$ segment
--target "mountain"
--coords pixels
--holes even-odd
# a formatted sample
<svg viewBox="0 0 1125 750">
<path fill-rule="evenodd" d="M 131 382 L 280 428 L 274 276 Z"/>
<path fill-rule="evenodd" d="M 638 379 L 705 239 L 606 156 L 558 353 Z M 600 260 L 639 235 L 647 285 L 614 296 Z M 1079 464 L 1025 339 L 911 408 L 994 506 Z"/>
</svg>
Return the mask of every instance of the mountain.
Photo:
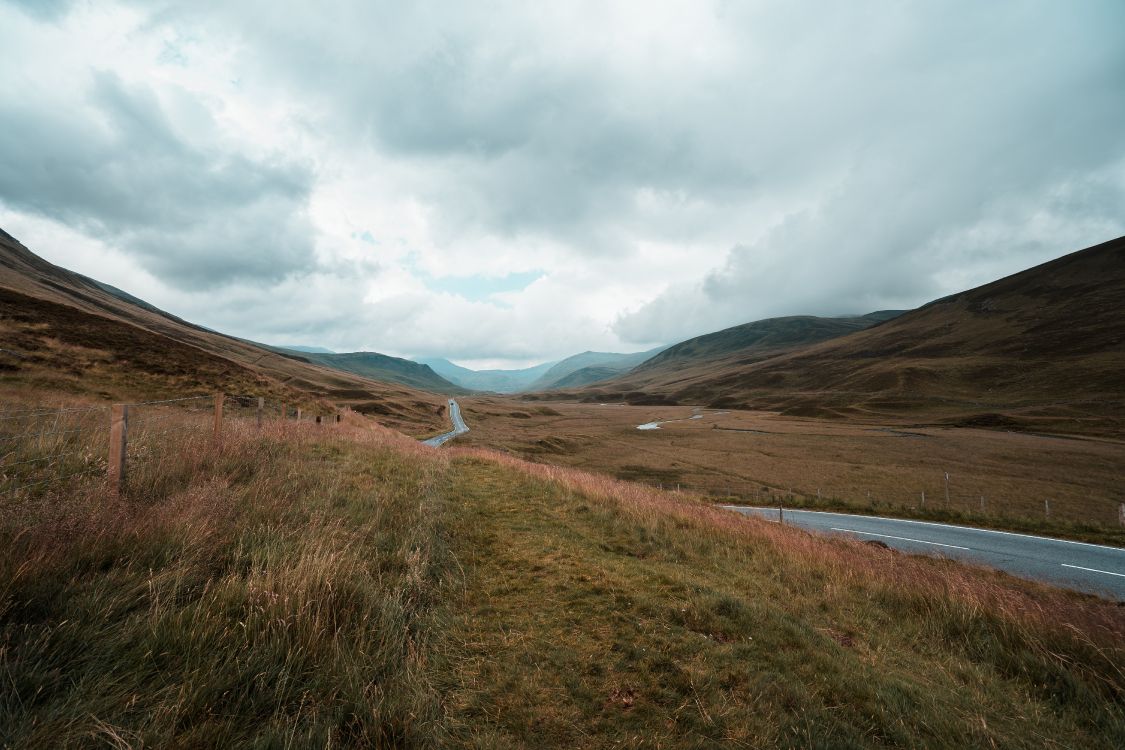
<svg viewBox="0 0 1125 750">
<path fill-rule="evenodd" d="M 767 319 L 744 324 L 692 338 L 674 345 L 630 356 L 640 359 L 632 368 L 594 366 L 580 369 L 539 390 L 566 389 L 572 390 L 595 384 L 600 388 L 620 388 L 633 393 L 631 400 L 646 403 L 676 403 L 669 393 L 684 377 L 696 377 L 705 372 L 723 372 L 805 346 L 859 331 L 900 315 L 902 311 L 881 311 L 866 315 L 829 318 L 810 316 L 796 316 Z"/>
<path fill-rule="evenodd" d="M 230 393 L 266 395 L 295 404 L 328 401 L 379 416 L 387 425 L 423 432 L 443 424 L 444 398 L 396 383 L 381 382 L 311 363 L 306 356 L 260 346 L 185 321 L 114 287 L 54 265 L 35 255 L 10 235 L 0 229 L 0 338 L 0 386 L 48 393 L 71 392 L 113 401 L 161 398 L 220 390 Z"/>
<path fill-rule="evenodd" d="M 549 390 L 573 388 L 589 385 L 613 378 L 623 374 L 623 370 L 612 367 L 595 366 L 581 368 L 561 377 L 542 390 Z"/>
<path fill-rule="evenodd" d="M 526 390 L 537 391 L 584 385 L 600 381 L 628 371 L 662 351 L 664 346 L 646 351 L 626 354 L 588 351 L 568 357 L 556 363 L 534 381 L 527 386 Z"/>
<path fill-rule="evenodd" d="M 476 391 L 487 391 L 499 393 L 513 393 L 527 390 L 528 386 L 550 369 L 556 362 L 549 362 L 528 368 L 507 370 L 499 369 L 477 371 L 462 367 L 442 358 L 421 358 L 414 361 L 430 367 L 440 376 L 463 388 Z"/>
<path fill-rule="evenodd" d="M 761 358 L 761 354 L 778 352 L 835 338 L 859 331 L 901 315 L 903 311 L 877 311 L 863 316 L 829 318 L 810 316 L 796 316 L 766 319 L 736 326 L 696 337 L 666 348 L 640 365 L 637 371 L 649 374 L 671 369 L 679 369 L 694 361 L 702 361 L 732 356 Z"/>
<path fill-rule="evenodd" d="M 634 402 L 697 403 L 720 407 L 775 409 L 798 416 L 893 415 L 943 423 L 1065 432 L 1120 434 L 1125 431 L 1125 256 L 1125 236 L 1066 256 L 980 287 L 946 297 L 864 330 L 802 347 L 692 361 L 654 361 L 632 373 L 577 393 L 590 400 L 623 399 Z M 674 358 L 677 346 L 664 354 Z"/>
<path fill-rule="evenodd" d="M 282 348 L 300 353 L 323 354 L 334 354 L 337 352 L 323 347 L 290 345 L 291 346 L 279 347 L 271 347 L 274 348 Z"/>
<path fill-rule="evenodd" d="M 452 395 L 465 394 L 467 390 L 438 375 L 431 367 L 408 360 L 373 352 L 333 353 L 303 352 L 301 356 L 311 362 L 376 380 L 399 383 L 431 392 Z"/>
</svg>

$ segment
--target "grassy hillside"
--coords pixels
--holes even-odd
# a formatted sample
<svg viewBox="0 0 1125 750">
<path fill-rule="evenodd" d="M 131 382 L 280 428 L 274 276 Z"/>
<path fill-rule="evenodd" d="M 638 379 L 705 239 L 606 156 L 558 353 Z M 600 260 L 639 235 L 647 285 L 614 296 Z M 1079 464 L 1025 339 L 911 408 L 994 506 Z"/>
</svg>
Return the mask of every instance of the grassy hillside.
<svg viewBox="0 0 1125 750">
<path fill-rule="evenodd" d="M 373 380 L 398 383 L 423 390 L 445 395 L 467 394 L 467 390 L 443 378 L 428 366 L 408 360 L 373 352 L 335 353 L 302 352 L 300 356 L 311 362 L 335 369 L 356 374 Z"/>
<path fill-rule="evenodd" d="M 0 388 L 52 396 L 57 391 L 120 401 L 188 395 L 201 389 L 274 396 L 292 402 L 324 400 L 382 416 L 389 423 L 417 433 L 441 426 L 445 399 L 441 396 L 312 364 L 304 356 L 274 351 L 188 323 L 114 288 L 46 262 L 0 230 L 0 332 L 5 343 L 0 351 Z"/>
<path fill-rule="evenodd" d="M 662 374 L 674 374 L 680 369 L 702 361 L 737 357 L 739 362 L 752 362 L 781 352 L 850 334 L 897 317 L 903 311 L 881 311 L 862 316 L 829 318 L 810 316 L 796 316 L 761 320 L 733 327 L 687 340 L 666 349 L 637 367 L 635 379 L 658 378 Z"/>
<path fill-rule="evenodd" d="M 0 655 L 7 686 L 0 694 L 0 744 L 19 747 L 112 746 L 685 747 L 734 746 L 767 747 L 1110 747 L 1125 744 L 1125 621 L 1118 606 L 971 569 L 840 540 L 830 541 L 627 484 L 475 450 L 433 451 L 352 415 L 340 430 L 280 425 L 232 431 L 223 442 L 180 440 L 166 461 L 145 463 L 121 500 L 110 500 L 96 487 L 8 500 L 0 520 Z"/>
<path fill-rule="evenodd" d="M 921 421 L 1079 433 L 1120 434 L 1125 430 L 1125 395 L 1120 374 L 1125 370 L 1125 237 L 1078 252 L 981 287 L 942 299 L 867 330 L 755 361 L 712 360 L 699 367 L 688 365 L 669 369 L 654 377 L 634 382 L 631 375 L 587 390 L 582 396 L 595 400 L 648 399 L 738 408 L 769 408 L 795 415 L 830 416 L 912 415 Z"/>
<path fill-rule="evenodd" d="M 599 366 L 590 366 L 581 368 L 561 377 L 549 385 L 548 389 L 555 389 L 576 388 L 610 379 L 622 374 L 622 370 L 613 367 Z"/>
<path fill-rule="evenodd" d="M 421 358 L 419 362 L 428 366 L 441 376 L 455 384 L 469 390 L 502 393 L 513 393 L 522 391 L 556 363 L 550 362 L 527 368 L 510 370 L 497 369 L 477 371 L 462 367 L 442 358 Z"/>
<path fill-rule="evenodd" d="M 588 351 L 562 359 L 525 388 L 530 391 L 570 387 L 596 382 L 630 370 L 658 354 L 662 348 L 624 354 L 618 353 Z"/>
</svg>

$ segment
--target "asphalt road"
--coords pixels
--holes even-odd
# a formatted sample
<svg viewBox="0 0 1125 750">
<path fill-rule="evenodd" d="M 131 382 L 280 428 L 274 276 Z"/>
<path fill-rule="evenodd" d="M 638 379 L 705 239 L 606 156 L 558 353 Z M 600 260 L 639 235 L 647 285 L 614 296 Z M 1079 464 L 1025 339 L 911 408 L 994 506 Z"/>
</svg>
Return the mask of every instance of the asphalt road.
<svg viewBox="0 0 1125 750">
<path fill-rule="evenodd" d="M 876 540 L 903 552 L 937 555 L 991 567 L 1021 577 L 1125 601 L 1125 549 L 1015 533 L 929 522 L 815 511 L 784 510 L 784 523 L 823 533 L 847 535 L 865 541 Z M 748 515 L 753 514 L 774 521 L 778 520 L 779 509 L 738 506 L 723 506 Z"/>
<path fill-rule="evenodd" d="M 459 406 L 455 400 L 450 399 L 448 403 L 453 426 L 453 430 L 438 436 L 422 441 L 427 445 L 435 447 L 439 447 L 448 441 L 462 434 L 467 433 L 469 429 L 463 420 Z"/>
</svg>

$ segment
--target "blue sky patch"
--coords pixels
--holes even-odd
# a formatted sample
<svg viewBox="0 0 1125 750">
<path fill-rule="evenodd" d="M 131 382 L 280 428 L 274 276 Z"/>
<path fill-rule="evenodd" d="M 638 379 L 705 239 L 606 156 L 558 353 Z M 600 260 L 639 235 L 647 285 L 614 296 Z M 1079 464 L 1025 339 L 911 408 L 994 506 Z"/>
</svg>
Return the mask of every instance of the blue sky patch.
<svg viewBox="0 0 1125 750">
<path fill-rule="evenodd" d="M 428 289 L 437 292 L 443 292 L 459 296 L 471 301 L 486 301 L 494 294 L 521 291 L 538 279 L 545 275 L 542 271 L 512 273 L 502 276 L 489 277 L 481 275 L 435 278 L 423 275 L 422 278 Z"/>
</svg>

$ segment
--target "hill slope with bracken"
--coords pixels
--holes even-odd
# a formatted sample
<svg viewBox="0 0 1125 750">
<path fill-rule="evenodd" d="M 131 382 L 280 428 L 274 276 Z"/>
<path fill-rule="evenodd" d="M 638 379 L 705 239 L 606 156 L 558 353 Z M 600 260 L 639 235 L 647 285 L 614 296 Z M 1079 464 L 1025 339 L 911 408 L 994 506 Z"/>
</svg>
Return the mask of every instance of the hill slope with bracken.
<svg viewBox="0 0 1125 750">
<path fill-rule="evenodd" d="M 364 352 L 343 353 L 299 352 L 299 356 L 313 363 L 380 381 L 394 382 L 436 393 L 455 395 L 468 393 L 468 390 L 457 385 L 437 374 L 430 366 L 412 361 L 375 352 Z"/>
<path fill-rule="evenodd" d="M 609 389 L 612 396 L 636 403 L 677 403 L 670 395 L 681 380 L 702 377 L 709 373 L 721 373 L 826 340 L 839 337 L 865 329 L 899 315 L 902 311 L 879 311 L 867 315 L 830 318 L 811 316 L 792 316 L 755 321 L 689 339 L 669 347 L 648 352 L 629 369 L 621 368 L 616 372 L 597 367 L 588 376 L 583 369 L 555 382 L 551 388 L 573 392 L 585 386 L 592 386 L 586 390 Z"/>
<path fill-rule="evenodd" d="M 633 371 L 634 380 L 656 380 L 678 373 L 686 367 L 712 361 L 720 361 L 736 364 L 747 364 L 787 351 L 857 332 L 901 315 L 903 311 L 878 311 L 867 315 L 828 318 L 812 316 L 792 316 L 755 321 L 692 338 L 670 347 L 637 366 Z"/>
<path fill-rule="evenodd" d="M 420 433 L 443 425 L 444 398 L 433 394 L 315 365 L 301 355 L 280 353 L 187 322 L 117 289 L 44 261 L 0 229 L 0 383 L 9 389 L 72 393 L 117 400 L 163 397 L 221 389 L 231 393 L 268 394 L 294 402 L 323 400 L 346 405 L 380 417 L 386 423 Z"/>
<path fill-rule="evenodd" d="M 711 360 L 705 365 L 666 369 L 645 380 L 635 372 L 582 393 L 588 398 L 653 399 L 727 407 L 779 409 L 791 414 L 817 416 L 897 415 L 959 424 L 1109 434 L 1121 434 L 1125 416 L 1125 238 L 1117 238 L 971 290 L 940 299 L 870 329 L 756 361 Z"/>
</svg>

